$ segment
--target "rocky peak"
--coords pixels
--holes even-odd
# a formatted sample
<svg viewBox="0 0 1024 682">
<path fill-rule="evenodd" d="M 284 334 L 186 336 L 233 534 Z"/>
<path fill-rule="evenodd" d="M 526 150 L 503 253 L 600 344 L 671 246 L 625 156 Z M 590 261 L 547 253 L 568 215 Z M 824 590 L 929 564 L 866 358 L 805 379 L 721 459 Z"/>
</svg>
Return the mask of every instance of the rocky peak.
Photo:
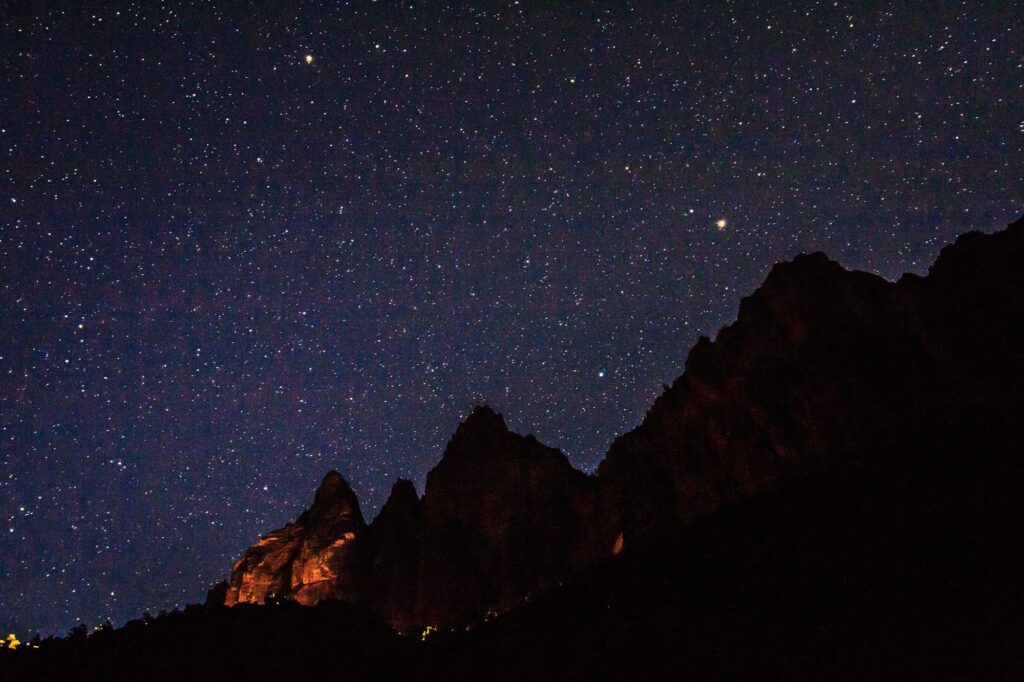
<svg viewBox="0 0 1024 682">
<path fill-rule="evenodd" d="M 501 414 L 497 413 L 489 405 L 481 405 L 473 408 L 467 417 L 457 428 L 447 449 L 456 451 L 482 445 L 501 439 L 511 433 L 508 428 Z"/>
<path fill-rule="evenodd" d="M 552 586 L 585 562 L 580 541 L 587 516 L 595 509 L 592 480 L 572 467 L 563 453 L 540 443 L 536 438 L 510 432 L 501 416 L 485 405 L 474 409 L 458 428 L 437 466 L 428 473 L 423 501 L 423 520 L 417 616 L 422 623 L 443 626 L 464 623 L 489 612 L 499 612 L 517 603 L 528 593 Z"/>
<path fill-rule="evenodd" d="M 757 289 L 764 291 L 774 289 L 784 283 L 790 285 L 801 281 L 812 280 L 820 284 L 841 277 L 845 269 L 823 252 L 799 253 L 790 261 L 781 262 L 774 264 L 765 280 Z"/>
<path fill-rule="evenodd" d="M 723 328 L 715 339 L 716 344 L 731 355 L 743 351 L 740 347 L 753 345 L 769 348 L 774 344 L 799 344 L 822 333 L 833 333 L 839 326 L 860 324 L 881 313 L 891 289 L 890 283 L 875 275 L 858 271 L 849 271 L 822 253 L 800 254 L 793 261 L 775 264 L 762 285 L 752 294 L 741 301 L 736 322 Z"/>
<path fill-rule="evenodd" d="M 990 234 L 975 231 L 966 233 L 957 238 L 954 243 L 943 248 L 938 258 L 930 268 L 925 285 L 931 292 L 946 296 L 951 296 L 960 301 L 974 299 L 984 307 L 997 309 L 1007 303 L 1020 304 L 1019 292 L 1024 280 L 1024 269 L 1020 265 L 1020 256 L 1024 249 L 1024 216 L 1002 231 Z M 985 309 L 982 314 L 989 315 L 997 310 Z"/>
<path fill-rule="evenodd" d="M 485 404 L 474 408 L 458 427 L 447 445 L 437 466 L 428 473 L 424 495 L 425 501 L 438 480 L 454 476 L 464 480 L 467 485 L 474 486 L 481 480 L 480 475 L 486 472 L 491 476 L 507 466 L 515 466 L 514 461 L 524 458 L 557 456 L 564 459 L 560 452 L 542 446 L 531 436 L 525 437 L 509 430 L 502 416 Z M 435 492 L 435 504 L 439 501 Z"/>
<path fill-rule="evenodd" d="M 468 428 L 489 428 L 502 431 L 508 431 L 507 427 L 501 414 L 497 413 L 487 404 L 474 406 L 461 426 Z"/>
<path fill-rule="evenodd" d="M 400 479 L 394 483 L 389 497 L 368 530 L 367 570 L 363 580 L 362 600 L 401 632 L 413 630 L 418 622 L 415 613 L 421 550 L 420 546 L 423 506 L 411 481 Z"/>
<path fill-rule="evenodd" d="M 356 495 L 342 475 L 335 470 L 331 470 L 325 477 L 316 492 L 312 506 L 304 515 L 309 523 L 339 521 L 348 520 L 355 527 L 365 526 Z"/>
<path fill-rule="evenodd" d="M 992 264 L 1015 258 L 1024 241 L 1024 216 L 1002 230 L 991 234 L 975 231 L 971 231 L 960 235 L 954 242 L 943 247 L 937 259 L 929 268 L 929 277 L 942 277 L 945 271 L 964 267 L 968 262 L 976 267 L 984 265 L 992 269 Z"/>
<path fill-rule="evenodd" d="M 389 496 L 372 525 L 376 525 L 391 519 L 405 519 L 418 516 L 421 510 L 421 502 L 411 481 L 399 478 L 393 485 Z"/>
<path fill-rule="evenodd" d="M 270 597 L 291 597 L 303 603 L 313 603 L 325 597 L 351 597 L 354 593 L 354 547 L 366 528 L 355 493 L 341 474 L 332 470 L 325 477 L 315 494 L 312 506 L 295 521 L 261 538 L 233 567 L 225 600 L 228 605 L 240 602 L 261 603 Z"/>
<path fill-rule="evenodd" d="M 580 476 L 584 476 L 574 469 L 561 451 L 543 445 L 532 435 L 523 436 L 509 430 L 502 416 L 487 405 L 475 407 L 460 425 L 446 447 L 439 463 L 428 473 L 423 503 L 428 507 L 447 504 L 442 498 L 441 490 L 458 498 L 475 499 L 478 490 L 482 496 L 492 481 L 496 483 L 505 476 L 511 476 L 507 483 L 526 475 L 529 470 L 542 470 Z"/>
</svg>

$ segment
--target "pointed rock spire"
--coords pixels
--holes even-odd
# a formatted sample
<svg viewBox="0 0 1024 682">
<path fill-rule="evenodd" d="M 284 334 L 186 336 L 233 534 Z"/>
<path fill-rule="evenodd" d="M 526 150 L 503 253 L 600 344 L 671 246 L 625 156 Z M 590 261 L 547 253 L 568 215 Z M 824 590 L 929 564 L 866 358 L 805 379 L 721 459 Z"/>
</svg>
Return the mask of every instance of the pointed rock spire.
<svg viewBox="0 0 1024 682">
<path fill-rule="evenodd" d="M 393 485 L 389 496 L 382 508 L 378 517 L 406 516 L 412 513 L 417 513 L 420 507 L 420 500 L 411 481 L 400 478 Z"/>
<path fill-rule="evenodd" d="M 313 504 L 307 513 L 310 521 L 327 518 L 337 520 L 347 517 L 357 525 L 361 526 L 365 525 L 359 506 L 357 496 L 343 476 L 335 470 L 330 470 L 315 493 Z"/>
</svg>

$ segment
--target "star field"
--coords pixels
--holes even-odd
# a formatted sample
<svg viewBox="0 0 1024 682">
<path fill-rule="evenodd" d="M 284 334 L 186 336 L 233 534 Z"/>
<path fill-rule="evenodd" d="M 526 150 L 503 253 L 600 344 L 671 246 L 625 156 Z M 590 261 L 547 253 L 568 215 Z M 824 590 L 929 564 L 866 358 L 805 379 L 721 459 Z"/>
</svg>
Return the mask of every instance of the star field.
<svg viewBox="0 0 1024 682">
<path fill-rule="evenodd" d="M 577 466 L 592 471 L 615 436 L 635 426 L 664 384 L 680 375 L 689 346 L 726 323 L 775 262 L 812 249 L 889 278 L 928 267 L 942 245 L 967 229 L 995 230 L 1020 216 L 1024 202 L 1024 60 L 1020 3 L 939 3 L 928 8 L 831 2 L 785 3 L 758 9 L 739 3 L 378 3 L 13 3 L 0 18 L 0 588 L 0 627 L 22 636 L 132 618 L 197 601 L 254 539 L 299 514 L 328 468 L 348 477 L 370 519 L 399 475 L 421 484 L 456 426 L 474 404 L 487 401 L 517 430 L 565 451 Z"/>
</svg>

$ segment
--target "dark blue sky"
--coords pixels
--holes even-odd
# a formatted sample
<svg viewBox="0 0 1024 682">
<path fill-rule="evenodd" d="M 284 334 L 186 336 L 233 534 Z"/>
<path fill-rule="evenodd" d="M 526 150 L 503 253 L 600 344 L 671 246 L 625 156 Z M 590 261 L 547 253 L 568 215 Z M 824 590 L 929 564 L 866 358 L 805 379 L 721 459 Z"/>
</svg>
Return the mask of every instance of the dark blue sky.
<svg viewBox="0 0 1024 682">
<path fill-rule="evenodd" d="M 943 244 L 967 229 L 993 230 L 1020 216 L 1024 207 L 1024 63 L 1019 2 L 898 4 L 782 3 L 766 9 L 745 3 L 379 3 L 343 3 L 88 3 L 13 3 L 0 17 L 0 517 L 0 628 L 26 636 L 198 602 L 250 542 L 298 514 L 329 467 L 345 473 L 372 518 L 397 475 L 422 483 L 461 417 L 482 400 L 504 414 L 511 427 L 564 450 L 578 467 L 593 469 L 613 437 L 637 424 L 660 388 L 681 373 L 688 347 L 727 322 L 774 262 L 821 249 L 846 265 L 885 275 L 924 270 Z"/>
</svg>

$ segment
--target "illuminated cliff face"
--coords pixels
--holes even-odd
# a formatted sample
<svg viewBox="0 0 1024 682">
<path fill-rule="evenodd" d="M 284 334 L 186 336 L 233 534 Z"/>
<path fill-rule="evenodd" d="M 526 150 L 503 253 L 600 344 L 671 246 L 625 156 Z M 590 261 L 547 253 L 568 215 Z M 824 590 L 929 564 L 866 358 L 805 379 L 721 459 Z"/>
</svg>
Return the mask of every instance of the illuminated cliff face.
<svg viewBox="0 0 1024 682">
<path fill-rule="evenodd" d="M 268 598 L 284 594 L 290 586 L 284 578 L 290 570 L 290 564 L 302 539 L 301 534 L 302 528 L 297 524 L 290 524 L 265 536 L 246 551 L 245 555 L 234 564 L 225 604 L 232 605 L 241 602 L 262 603 Z"/>
<path fill-rule="evenodd" d="M 332 470 L 325 478 L 317 492 L 312 507 L 301 515 L 297 521 L 269 534 L 247 550 L 244 556 L 234 565 L 225 601 L 228 606 L 241 602 L 262 603 L 269 598 L 288 597 L 305 604 L 311 604 L 328 597 L 353 600 L 356 592 L 357 539 L 366 529 L 355 494 L 341 475 Z"/>
</svg>

